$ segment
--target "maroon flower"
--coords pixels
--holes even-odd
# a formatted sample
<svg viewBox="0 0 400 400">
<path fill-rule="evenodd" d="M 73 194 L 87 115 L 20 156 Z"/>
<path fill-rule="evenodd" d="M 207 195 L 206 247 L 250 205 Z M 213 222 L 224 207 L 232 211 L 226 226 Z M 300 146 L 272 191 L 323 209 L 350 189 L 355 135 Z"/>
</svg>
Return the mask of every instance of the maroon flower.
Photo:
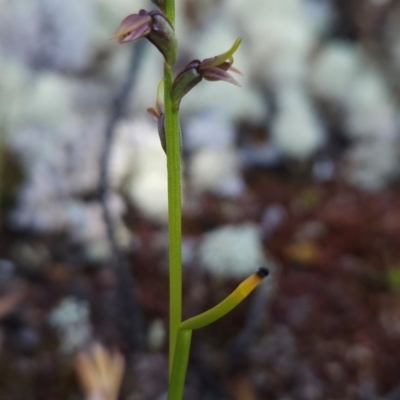
<svg viewBox="0 0 400 400">
<path fill-rule="evenodd" d="M 224 53 L 215 57 L 206 59 L 201 62 L 198 67 L 198 70 L 204 79 L 211 81 L 225 81 L 240 87 L 241 86 L 228 72 L 229 70 L 242 76 L 244 75 L 239 70 L 232 66 L 234 60 L 233 55 L 236 51 L 240 45 L 242 39 L 237 39 L 231 48 L 231 49 Z"/>
<path fill-rule="evenodd" d="M 151 32 L 152 28 L 152 17 L 148 13 L 143 10 L 141 10 L 139 14 L 133 14 L 126 17 L 121 23 L 117 31 L 109 40 L 119 39 L 119 43 L 125 43 L 133 41 L 141 38 L 147 36 Z"/>
<path fill-rule="evenodd" d="M 212 58 L 204 59 L 203 61 L 197 60 L 191 61 L 177 76 L 174 80 L 171 93 L 174 103 L 178 106 L 182 98 L 195 86 L 203 79 L 210 81 L 224 81 L 239 86 L 240 85 L 229 72 L 233 72 L 243 76 L 243 75 L 239 70 L 232 66 L 234 60 L 233 55 L 236 51 L 241 43 L 241 39 L 237 39 L 231 48 L 226 52 Z"/>
<path fill-rule="evenodd" d="M 139 14 L 133 14 L 128 16 L 123 20 L 115 34 L 109 40 L 118 39 L 120 43 L 127 43 L 144 37 L 154 44 L 163 55 L 166 61 L 169 65 L 173 65 L 176 60 L 177 44 L 173 27 L 165 15 L 161 12 L 157 10 L 150 11 L 140 10 Z"/>
</svg>

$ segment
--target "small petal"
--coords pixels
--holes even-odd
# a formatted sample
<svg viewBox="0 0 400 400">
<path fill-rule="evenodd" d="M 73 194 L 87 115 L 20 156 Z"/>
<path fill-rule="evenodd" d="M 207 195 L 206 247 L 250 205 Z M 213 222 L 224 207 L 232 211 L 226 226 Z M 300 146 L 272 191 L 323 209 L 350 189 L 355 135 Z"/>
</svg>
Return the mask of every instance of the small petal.
<svg viewBox="0 0 400 400">
<path fill-rule="evenodd" d="M 228 71 L 230 71 L 239 75 L 242 77 L 246 77 L 245 76 L 240 70 L 236 68 L 231 65 L 228 69 Z"/>
<path fill-rule="evenodd" d="M 145 37 L 151 32 L 151 28 L 145 25 L 144 25 L 129 33 L 124 36 L 119 38 L 119 43 L 125 43 L 129 42 Z"/>
<path fill-rule="evenodd" d="M 233 60 L 232 58 L 232 62 L 228 61 L 226 61 L 221 64 L 217 66 L 216 67 L 216 68 L 226 71 L 228 71 L 232 64 Z"/>
<path fill-rule="evenodd" d="M 150 108 L 146 108 L 148 109 L 146 110 L 148 114 L 156 120 L 158 120 L 159 116 L 158 112 L 157 111 L 154 107 L 148 107 Z"/>
<path fill-rule="evenodd" d="M 223 70 L 219 68 L 207 68 L 207 69 L 201 72 L 203 78 L 209 81 L 224 81 L 240 87 L 241 86 L 230 74 Z"/>
<path fill-rule="evenodd" d="M 125 37 L 129 35 L 134 38 L 133 40 L 137 39 L 144 36 L 150 32 L 151 28 L 151 16 L 146 14 L 140 13 L 142 14 L 132 14 L 126 17 L 121 23 L 117 31 L 109 40 L 113 40 L 118 38 L 120 42 L 124 41 Z"/>
<path fill-rule="evenodd" d="M 243 39 L 239 38 L 234 43 L 230 49 L 226 52 L 212 58 L 204 59 L 199 67 L 199 70 L 201 70 L 219 66 L 225 62 L 232 59 L 233 54 L 234 54 L 240 45 L 242 40 Z"/>
<path fill-rule="evenodd" d="M 163 112 L 164 114 L 164 82 L 165 81 L 161 80 L 158 85 L 157 89 L 157 93 L 155 109 L 160 116 Z"/>
</svg>

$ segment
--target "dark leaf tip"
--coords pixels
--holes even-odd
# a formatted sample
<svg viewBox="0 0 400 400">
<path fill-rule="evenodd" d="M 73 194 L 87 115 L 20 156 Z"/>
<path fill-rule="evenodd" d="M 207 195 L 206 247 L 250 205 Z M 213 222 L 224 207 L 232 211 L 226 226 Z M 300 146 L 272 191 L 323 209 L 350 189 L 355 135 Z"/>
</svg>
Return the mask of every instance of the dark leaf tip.
<svg viewBox="0 0 400 400">
<path fill-rule="evenodd" d="M 270 273 L 270 271 L 265 267 L 261 267 L 257 272 L 258 275 L 262 278 L 263 278 L 267 277 Z"/>
</svg>

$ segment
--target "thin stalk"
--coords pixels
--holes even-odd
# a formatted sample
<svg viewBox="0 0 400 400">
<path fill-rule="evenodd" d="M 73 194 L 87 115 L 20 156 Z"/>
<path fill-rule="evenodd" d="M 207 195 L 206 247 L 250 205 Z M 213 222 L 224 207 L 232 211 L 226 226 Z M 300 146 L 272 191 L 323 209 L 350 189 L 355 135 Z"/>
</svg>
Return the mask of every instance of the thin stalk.
<svg viewBox="0 0 400 400">
<path fill-rule="evenodd" d="M 179 325 L 182 317 L 182 275 L 181 252 L 181 159 L 180 127 L 179 122 L 179 110 L 174 108 L 171 97 L 171 90 L 173 77 L 171 66 L 165 64 L 164 71 L 164 89 L 165 125 L 167 149 L 168 191 L 168 200 L 169 208 L 168 212 L 169 230 L 169 306 L 170 313 L 169 322 L 169 372 L 171 373 L 173 360 Z M 166 16 L 174 27 L 175 24 L 175 0 L 166 0 L 165 4 Z"/>
<path fill-rule="evenodd" d="M 175 0 L 165 0 L 165 14 L 172 25 L 174 28 L 175 26 Z"/>
<path fill-rule="evenodd" d="M 168 211 L 169 231 L 169 293 L 170 303 L 169 350 L 169 366 L 171 371 L 178 328 L 181 321 L 182 309 L 182 276 L 181 253 L 181 148 L 180 137 L 179 114 L 178 110 L 173 107 L 172 100 L 170 96 L 172 81 L 172 68 L 166 64 L 164 69 L 165 107 L 165 122 L 167 150 L 168 188 L 168 201 L 169 207 Z"/>
<path fill-rule="evenodd" d="M 192 330 L 184 329 L 180 329 L 178 332 L 176 347 L 176 351 L 174 355 L 172 371 L 170 380 L 167 400 L 181 400 L 183 396 L 185 377 L 189 358 Z"/>
</svg>

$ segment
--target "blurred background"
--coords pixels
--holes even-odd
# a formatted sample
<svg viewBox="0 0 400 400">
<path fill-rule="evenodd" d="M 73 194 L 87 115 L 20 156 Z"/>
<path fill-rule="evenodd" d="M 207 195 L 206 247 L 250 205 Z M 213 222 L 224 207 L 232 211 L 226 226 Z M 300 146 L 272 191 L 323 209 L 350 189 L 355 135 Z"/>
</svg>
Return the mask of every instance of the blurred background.
<svg viewBox="0 0 400 400">
<path fill-rule="evenodd" d="M 184 317 L 193 316 L 217 303 L 247 276 L 264 264 L 272 271 L 258 291 L 232 313 L 211 326 L 194 333 L 185 397 L 192 400 L 323 399 L 400 399 L 400 2 L 393 0 L 177 0 L 178 70 L 191 60 L 207 58 L 226 51 L 238 36 L 244 40 L 235 57 L 235 65 L 246 75 L 239 88 L 220 82 L 201 82 L 182 102 L 181 120 L 183 140 L 184 186 L 183 213 Z M 155 103 L 157 85 L 162 75 L 162 58 L 147 41 L 122 45 L 108 41 L 125 15 L 155 7 L 145 0 L 0 0 L 0 398 L 6 400 L 162 400 L 167 388 L 168 259 L 166 162 L 154 122 L 145 111 Z"/>
</svg>

